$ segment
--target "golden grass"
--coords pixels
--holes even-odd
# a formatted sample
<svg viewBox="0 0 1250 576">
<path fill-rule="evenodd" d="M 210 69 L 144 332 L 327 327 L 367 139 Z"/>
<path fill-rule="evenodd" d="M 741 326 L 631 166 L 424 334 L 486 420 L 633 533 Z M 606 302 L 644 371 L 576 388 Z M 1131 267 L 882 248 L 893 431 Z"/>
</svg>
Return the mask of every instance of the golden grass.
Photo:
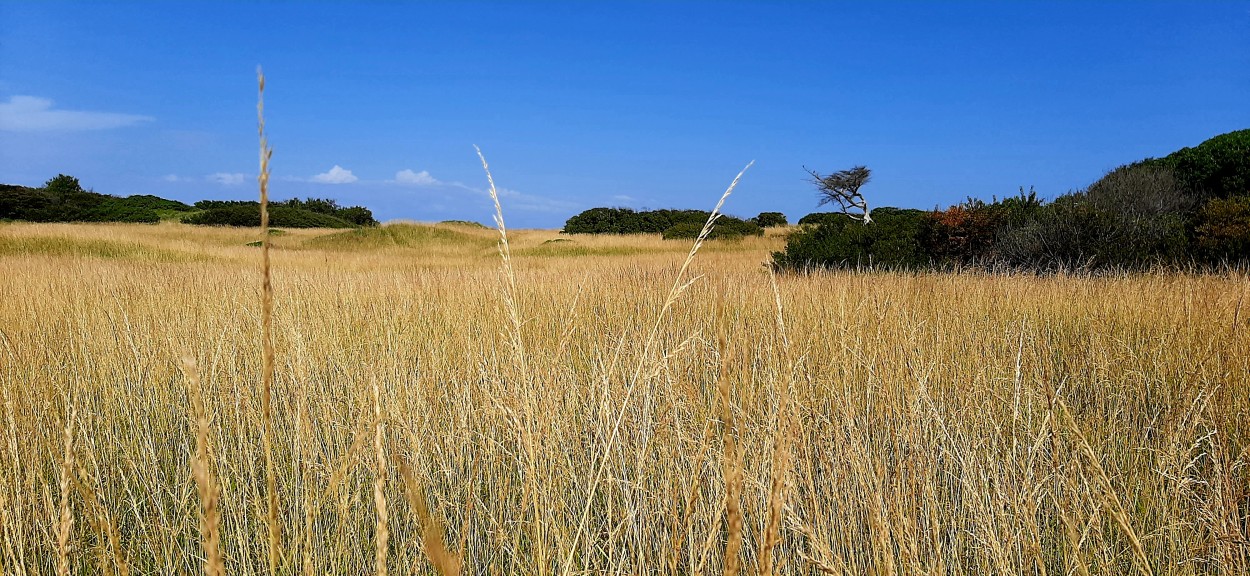
<svg viewBox="0 0 1250 576">
<path fill-rule="evenodd" d="M 1244 274 L 1075 277 L 838 273 L 777 277 L 775 294 L 763 262 L 780 237 L 706 243 L 682 275 L 690 245 L 647 237 L 570 238 L 587 253 L 539 253 L 554 231 L 507 230 L 515 290 L 506 304 L 494 229 L 412 224 L 378 232 L 410 240 L 354 246 L 341 231 L 303 230 L 272 238 L 273 339 L 272 438 L 275 490 L 268 489 L 263 443 L 261 286 L 256 231 L 157 225 L 13 224 L 0 225 L 0 417 L 0 564 L 5 574 L 206 572 L 207 513 L 216 509 L 221 566 L 227 574 L 269 573 L 269 494 L 276 494 L 285 546 L 277 561 L 280 573 L 345 574 L 394 573 L 654 573 L 901 574 L 1243 574 L 1250 570 L 1250 347 L 1243 304 L 1250 281 Z M 124 255 L 56 247 L 98 243 L 131 247 Z M 198 384 L 178 368 L 185 351 L 197 363 Z M 701 277 L 674 300 L 670 287 L 682 277 Z"/>
</svg>

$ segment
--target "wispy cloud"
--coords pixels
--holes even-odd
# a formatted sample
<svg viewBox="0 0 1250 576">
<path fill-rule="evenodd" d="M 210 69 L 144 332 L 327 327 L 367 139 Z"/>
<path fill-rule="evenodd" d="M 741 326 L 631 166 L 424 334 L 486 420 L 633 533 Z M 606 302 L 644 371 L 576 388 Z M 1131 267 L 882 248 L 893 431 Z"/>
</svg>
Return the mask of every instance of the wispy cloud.
<svg viewBox="0 0 1250 576">
<path fill-rule="evenodd" d="M 510 204 L 511 208 L 523 211 L 531 212 L 554 213 L 564 213 L 579 207 L 579 205 L 573 202 L 535 195 L 516 193 L 515 198 Z M 505 211 L 510 207 L 505 206 Z"/>
<path fill-rule="evenodd" d="M 197 176 L 182 176 L 172 173 L 166 175 L 161 178 L 163 181 L 173 183 L 191 183 L 208 182 L 226 186 L 236 186 L 244 184 L 252 177 L 250 175 L 242 173 L 234 173 L 218 172 L 201 177 Z"/>
<path fill-rule="evenodd" d="M 338 165 L 334 165 L 330 170 L 324 173 L 318 174 L 312 177 L 313 182 L 332 184 L 345 184 L 357 182 L 360 179 L 354 175 L 351 171 L 343 168 Z"/>
<path fill-rule="evenodd" d="M 73 131 L 104 130 L 123 127 L 154 120 L 149 116 L 119 113 L 55 109 L 53 100 L 32 96 L 14 95 L 6 102 L 0 102 L 0 130 L 22 132 Z"/>
<path fill-rule="evenodd" d="M 248 179 L 248 175 L 240 173 L 227 173 L 219 172 L 207 176 L 206 179 L 209 181 L 228 186 L 235 186 L 244 184 Z"/>
<path fill-rule="evenodd" d="M 394 182 L 401 184 L 424 186 L 431 186 L 443 184 L 441 181 L 431 176 L 429 172 L 425 170 L 419 172 L 415 172 L 410 169 L 404 169 L 395 174 Z"/>
</svg>

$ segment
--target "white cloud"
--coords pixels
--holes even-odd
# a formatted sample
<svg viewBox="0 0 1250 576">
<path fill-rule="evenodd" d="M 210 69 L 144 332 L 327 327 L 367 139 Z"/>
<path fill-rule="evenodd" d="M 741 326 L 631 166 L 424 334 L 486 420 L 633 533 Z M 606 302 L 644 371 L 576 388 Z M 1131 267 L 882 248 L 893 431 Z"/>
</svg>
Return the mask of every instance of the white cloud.
<svg viewBox="0 0 1250 576">
<path fill-rule="evenodd" d="M 14 95 L 9 98 L 8 102 L 0 102 L 0 130 L 20 132 L 101 130 L 123 127 L 154 120 L 148 116 L 118 113 L 53 109 L 54 102 L 50 99 L 20 95 Z"/>
<path fill-rule="evenodd" d="M 175 174 L 167 174 L 162 179 L 167 182 L 178 182 L 183 179 Z"/>
<path fill-rule="evenodd" d="M 248 176 L 246 174 L 238 173 L 225 173 L 219 172 L 207 176 L 206 179 L 209 181 L 228 186 L 235 186 L 244 184 L 248 180 Z"/>
<path fill-rule="evenodd" d="M 351 171 L 336 165 L 328 171 L 324 173 L 318 174 L 312 177 L 312 181 L 321 183 L 336 184 L 342 184 L 353 183 L 359 180 Z"/>
<path fill-rule="evenodd" d="M 405 169 L 396 173 L 394 181 L 401 184 L 406 184 L 422 186 L 430 186 L 442 184 L 442 182 L 432 177 L 428 171 L 424 170 L 419 172 L 415 172 L 409 169 Z"/>
<path fill-rule="evenodd" d="M 613 195 L 611 199 L 622 202 L 631 202 L 636 199 L 628 195 Z"/>
</svg>

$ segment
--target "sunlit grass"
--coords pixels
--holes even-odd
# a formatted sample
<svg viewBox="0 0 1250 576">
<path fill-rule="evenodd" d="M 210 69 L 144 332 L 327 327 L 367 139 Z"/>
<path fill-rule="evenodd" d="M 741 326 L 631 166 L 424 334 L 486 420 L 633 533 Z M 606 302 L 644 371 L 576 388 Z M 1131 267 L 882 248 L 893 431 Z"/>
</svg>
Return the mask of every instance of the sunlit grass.
<svg viewBox="0 0 1250 576">
<path fill-rule="evenodd" d="M 775 555 L 780 574 L 1245 574 L 1250 566 L 1250 401 L 1247 276 L 1161 274 L 1094 277 L 835 273 L 777 277 L 789 352 L 782 344 L 765 260 L 783 241 L 778 235 L 706 244 L 689 271 L 700 278 L 674 302 L 651 349 L 644 345 L 690 244 L 651 237 L 565 237 L 553 231 L 509 230 L 525 366 L 516 364 L 493 229 L 410 223 L 362 231 L 292 230 L 272 238 L 276 364 L 274 441 L 284 573 L 373 573 L 377 560 L 374 491 L 379 461 L 385 461 L 389 570 L 433 574 L 426 532 L 445 539 L 444 567 L 459 556 L 467 573 L 722 573 L 727 565 L 726 432 L 741 456 L 741 565 L 755 574 L 766 529 L 781 386 L 793 401 L 796 426 Z M 200 439 L 220 490 L 220 543 L 226 574 L 267 572 L 260 408 L 260 287 L 256 230 L 160 225 L 14 224 L 0 225 L 0 574 L 52 574 L 63 556 L 69 573 L 201 573 L 201 474 L 194 473 Z M 179 364 L 185 354 L 194 359 L 200 383 L 190 384 Z M 194 394 L 201 393 L 207 433 L 201 433 Z M 603 478 L 590 498 L 593 474 L 604 461 Z M 722 389 L 735 427 L 726 431 Z"/>
</svg>

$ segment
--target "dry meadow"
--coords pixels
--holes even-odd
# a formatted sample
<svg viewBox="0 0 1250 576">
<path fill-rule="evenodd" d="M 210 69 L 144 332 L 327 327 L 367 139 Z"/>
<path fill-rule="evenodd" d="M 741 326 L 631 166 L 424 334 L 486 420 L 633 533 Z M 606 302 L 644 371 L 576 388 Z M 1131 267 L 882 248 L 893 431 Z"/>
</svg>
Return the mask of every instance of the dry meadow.
<svg viewBox="0 0 1250 576">
<path fill-rule="evenodd" d="M 263 397 L 262 296 L 258 231 L 185 225 L 5 224 L 0 225 L 0 568 L 3 574 L 268 574 L 518 574 L 1250 574 L 1250 314 L 1246 273 L 1071 276 L 841 272 L 771 276 L 764 264 L 782 236 L 706 242 L 683 274 L 690 243 L 649 237 L 564 237 L 553 231 L 510 231 L 511 268 L 502 268 L 495 230 L 462 225 L 393 224 L 359 231 L 295 230 L 272 236 L 274 378 L 270 401 Z"/>
</svg>

